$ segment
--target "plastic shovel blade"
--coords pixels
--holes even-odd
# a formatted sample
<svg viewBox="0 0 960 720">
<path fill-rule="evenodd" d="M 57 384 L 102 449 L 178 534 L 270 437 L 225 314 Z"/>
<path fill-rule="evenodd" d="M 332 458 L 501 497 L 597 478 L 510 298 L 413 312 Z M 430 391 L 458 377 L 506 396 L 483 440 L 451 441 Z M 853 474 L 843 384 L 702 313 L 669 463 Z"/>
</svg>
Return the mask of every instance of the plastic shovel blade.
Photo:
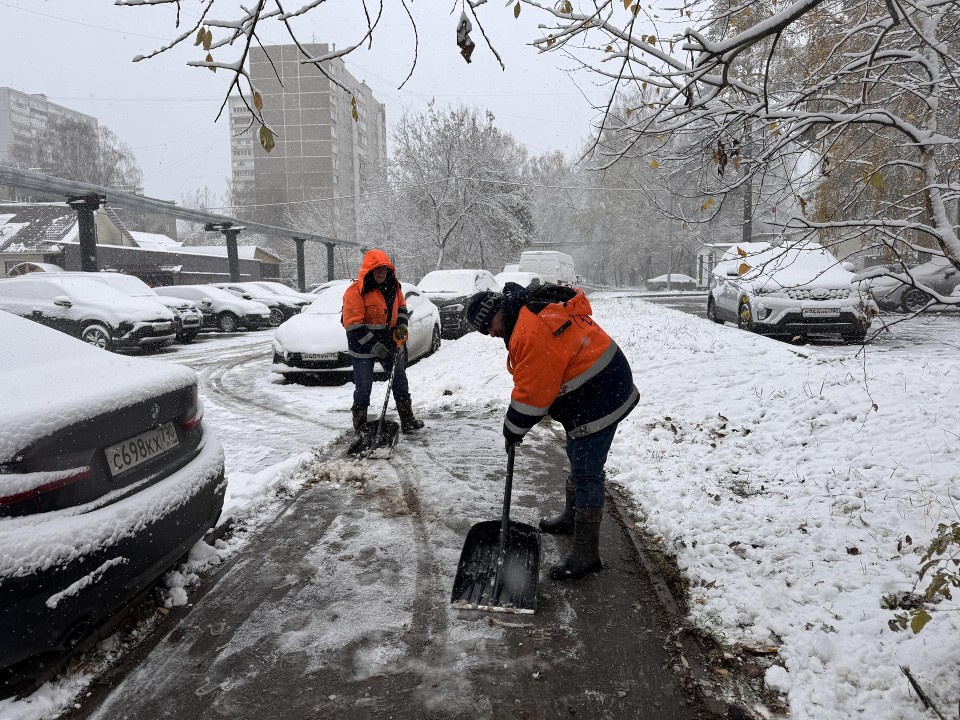
<svg viewBox="0 0 960 720">
<path fill-rule="evenodd" d="M 379 420 L 371 421 L 362 426 L 348 449 L 347 454 L 352 456 L 369 457 L 375 454 L 379 455 L 385 452 L 388 457 L 391 450 L 397 444 L 400 428 L 399 423 L 391 420 L 384 420 L 382 430 Z"/>
<path fill-rule="evenodd" d="M 461 555 L 451 597 L 453 608 L 462 609 L 532 614 L 536 611 L 540 558 L 540 535 L 535 526 L 509 521 L 507 541 L 502 563 L 500 546 L 501 524 L 500 520 L 477 523 L 469 531 Z"/>
</svg>

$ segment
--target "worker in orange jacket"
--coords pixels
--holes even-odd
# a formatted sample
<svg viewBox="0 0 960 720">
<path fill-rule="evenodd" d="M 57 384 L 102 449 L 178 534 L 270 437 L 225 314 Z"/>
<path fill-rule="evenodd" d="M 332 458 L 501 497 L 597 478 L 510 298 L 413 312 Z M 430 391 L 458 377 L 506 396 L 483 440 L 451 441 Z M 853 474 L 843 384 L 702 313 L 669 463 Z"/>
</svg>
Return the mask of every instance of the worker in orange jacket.
<svg viewBox="0 0 960 720">
<path fill-rule="evenodd" d="M 401 423 L 401 430 L 408 432 L 422 428 L 425 424 L 414 416 L 404 364 L 406 354 L 401 350 L 408 337 L 408 313 L 403 292 L 394 267 L 385 251 L 373 249 L 365 254 L 356 280 L 347 287 L 343 297 L 342 321 L 347 333 L 349 355 L 352 359 L 355 387 L 352 411 L 353 425 L 356 432 L 367 422 L 367 414 L 372 388 L 375 361 L 379 361 L 387 374 L 391 372 L 394 361 L 398 363 L 394 377 L 392 389 Z"/>
<path fill-rule="evenodd" d="M 548 414 L 566 429 L 566 449 L 572 471 L 566 485 L 566 508 L 558 516 L 539 521 L 542 532 L 575 535 L 571 552 L 549 571 L 554 580 L 575 579 L 603 568 L 599 552 L 599 534 L 605 495 L 605 462 L 618 424 L 640 401 L 628 361 L 615 342 L 591 319 L 592 308 L 582 290 L 550 284 L 528 288 L 507 282 L 502 293 L 483 291 L 473 295 L 467 306 L 467 319 L 479 332 L 503 338 L 508 350 L 507 370 L 513 375 L 514 389 L 502 428 L 507 450 L 522 441 L 527 432 Z"/>
</svg>

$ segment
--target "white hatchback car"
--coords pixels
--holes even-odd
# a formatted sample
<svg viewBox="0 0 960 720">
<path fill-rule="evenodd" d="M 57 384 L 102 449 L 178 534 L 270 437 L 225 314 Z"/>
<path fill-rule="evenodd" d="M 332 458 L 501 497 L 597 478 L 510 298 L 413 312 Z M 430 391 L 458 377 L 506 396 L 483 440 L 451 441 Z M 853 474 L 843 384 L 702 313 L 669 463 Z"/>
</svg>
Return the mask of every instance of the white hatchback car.
<svg viewBox="0 0 960 720">
<path fill-rule="evenodd" d="M 296 380 L 311 376 L 333 376 L 347 381 L 352 372 L 352 361 L 348 351 L 347 336 L 341 320 L 341 315 L 344 293 L 351 280 L 332 281 L 316 295 L 316 300 L 299 314 L 289 319 L 276 329 L 273 342 L 274 354 L 272 372 L 284 375 L 287 379 Z M 437 351 L 441 343 L 441 321 L 438 309 L 416 286 L 401 282 L 409 313 L 409 337 L 405 347 L 408 364 Z"/>
<path fill-rule="evenodd" d="M 730 247 L 712 272 L 706 315 L 715 322 L 735 321 L 740 328 L 767 335 L 796 336 L 838 336 L 847 341 L 862 341 L 878 309 L 865 283 L 855 282 L 850 263 L 842 263 L 828 251 L 815 242 L 771 247 Z"/>
</svg>

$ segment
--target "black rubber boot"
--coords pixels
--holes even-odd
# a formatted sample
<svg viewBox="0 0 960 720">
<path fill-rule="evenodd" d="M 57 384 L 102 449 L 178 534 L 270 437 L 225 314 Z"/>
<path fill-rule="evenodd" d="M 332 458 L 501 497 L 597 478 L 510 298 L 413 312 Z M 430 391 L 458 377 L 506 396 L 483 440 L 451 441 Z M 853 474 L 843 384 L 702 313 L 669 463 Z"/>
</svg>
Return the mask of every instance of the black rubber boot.
<svg viewBox="0 0 960 720">
<path fill-rule="evenodd" d="M 367 422 L 367 407 L 351 407 L 352 413 L 353 428 L 357 433 Z"/>
<path fill-rule="evenodd" d="M 565 492 L 565 508 L 563 512 L 551 518 L 542 518 L 539 522 L 539 526 L 540 530 L 549 534 L 560 535 L 568 535 L 573 533 L 575 524 L 574 520 L 575 498 L 574 486 L 572 481 L 569 477 L 566 481 Z"/>
<path fill-rule="evenodd" d="M 599 535 L 603 511 L 602 507 L 585 509 L 577 508 L 575 512 L 575 524 L 573 546 L 570 552 L 561 563 L 550 568 L 550 576 L 554 581 L 574 580 L 603 569 L 603 565 L 599 553 Z"/>
<path fill-rule="evenodd" d="M 397 410 L 401 421 L 401 430 L 404 432 L 410 432 L 424 428 L 424 422 L 416 418 L 413 413 L 412 406 L 412 400 L 408 399 L 396 401 Z"/>
</svg>

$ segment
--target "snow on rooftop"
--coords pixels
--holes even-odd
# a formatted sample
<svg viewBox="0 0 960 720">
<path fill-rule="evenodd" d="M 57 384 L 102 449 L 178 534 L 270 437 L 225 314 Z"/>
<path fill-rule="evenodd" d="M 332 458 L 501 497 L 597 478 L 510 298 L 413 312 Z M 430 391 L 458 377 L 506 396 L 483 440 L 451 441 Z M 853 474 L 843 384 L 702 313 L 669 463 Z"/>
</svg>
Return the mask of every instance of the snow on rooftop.
<svg viewBox="0 0 960 720">
<path fill-rule="evenodd" d="M 130 231 L 130 233 L 139 247 L 146 249 L 163 250 L 180 250 L 182 243 L 162 234 L 136 231 Z"/>
</svg>

